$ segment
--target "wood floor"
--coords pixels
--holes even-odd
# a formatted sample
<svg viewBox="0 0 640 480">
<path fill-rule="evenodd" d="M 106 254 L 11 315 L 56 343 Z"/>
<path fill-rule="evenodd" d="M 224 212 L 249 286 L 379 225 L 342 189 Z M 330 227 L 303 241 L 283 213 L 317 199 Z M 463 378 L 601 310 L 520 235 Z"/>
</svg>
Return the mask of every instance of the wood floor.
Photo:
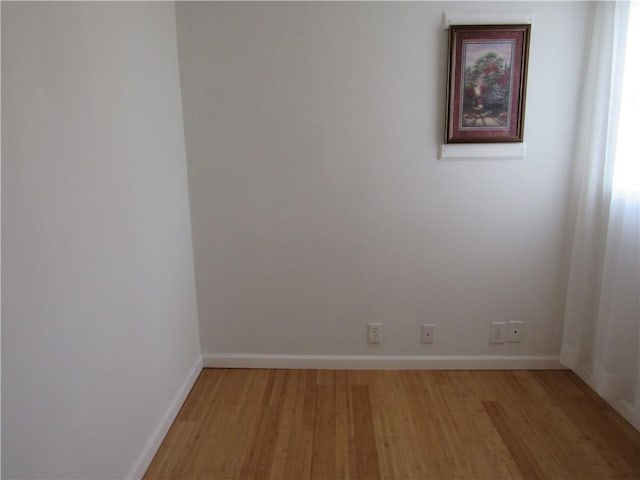
<svg viewBox="0 0 640 480">
<path fill-rule="evenodd" d="M 276 479 L 280 480 L 325 479 L 538 479 L 571 479 L 640 478 L 640 435 L 570 371 L 337 371 L 204 369 L 147 472 L 144 479 Z"/>
</svg>

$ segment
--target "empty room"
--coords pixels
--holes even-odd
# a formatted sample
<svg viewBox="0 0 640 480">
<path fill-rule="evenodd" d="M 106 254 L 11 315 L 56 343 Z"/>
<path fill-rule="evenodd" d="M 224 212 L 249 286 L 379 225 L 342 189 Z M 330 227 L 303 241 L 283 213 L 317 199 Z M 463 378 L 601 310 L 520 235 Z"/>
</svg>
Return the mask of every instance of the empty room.
<svg viewBox="0 0 640 480">
<path fill-rule="evenodd" d="M 640 479 L 640 152 L 637 141 L 640 104 L 640 3 L 597 1 L 342 2 L 57 2 L 1 1 L 1 474 L 3 479 L 417 480 L 480 479 Z"/>
</svg>

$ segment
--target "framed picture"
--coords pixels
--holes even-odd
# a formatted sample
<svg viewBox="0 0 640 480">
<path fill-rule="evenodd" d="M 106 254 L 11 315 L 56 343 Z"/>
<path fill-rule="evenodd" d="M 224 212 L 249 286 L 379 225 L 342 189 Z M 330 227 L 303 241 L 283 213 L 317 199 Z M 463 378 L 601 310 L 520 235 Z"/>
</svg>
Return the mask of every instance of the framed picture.
<svg viewBox="0 0 640 480">
<path fill-rule="evenodd" d="M 446 134 L 445 143 L 478 143 L 523 142 L 524 120 L 530 25 L 452 25 L 449 29 L 449 61 L 448 76 Z"/>
</svg>

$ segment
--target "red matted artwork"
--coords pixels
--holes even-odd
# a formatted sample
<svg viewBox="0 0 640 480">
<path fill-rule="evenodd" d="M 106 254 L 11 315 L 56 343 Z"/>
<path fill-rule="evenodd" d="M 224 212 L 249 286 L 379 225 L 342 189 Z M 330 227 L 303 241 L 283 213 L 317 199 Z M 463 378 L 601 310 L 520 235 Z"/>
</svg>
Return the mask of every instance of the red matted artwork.
<svg viewBox="0 0 640 480">
<path fill-rule="evenodd" d="M 446 143 L 478 143 L 523 142 L 524 117 L 530 25 L 460 25 L 450 26 L 449 39 L 449 54 L 447 120 Z"/>
</svg>

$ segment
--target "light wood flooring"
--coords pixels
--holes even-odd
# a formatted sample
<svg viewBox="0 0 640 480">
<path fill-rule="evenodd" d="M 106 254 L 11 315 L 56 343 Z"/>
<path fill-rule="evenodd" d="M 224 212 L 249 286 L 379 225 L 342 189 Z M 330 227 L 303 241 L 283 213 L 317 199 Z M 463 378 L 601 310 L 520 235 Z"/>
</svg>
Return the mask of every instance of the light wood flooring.
<svg viewBox="0 0 640 480">
<path fill-rule="evenodd" d="M 539 479 L 594 479 L 617 478 L 640 479 L 640 434 L 570 371 L 353 371 L 204 369 L 145 475 L 145 479 L 269 479 L 288 480 L 319 479 Z"/>
</svg>

